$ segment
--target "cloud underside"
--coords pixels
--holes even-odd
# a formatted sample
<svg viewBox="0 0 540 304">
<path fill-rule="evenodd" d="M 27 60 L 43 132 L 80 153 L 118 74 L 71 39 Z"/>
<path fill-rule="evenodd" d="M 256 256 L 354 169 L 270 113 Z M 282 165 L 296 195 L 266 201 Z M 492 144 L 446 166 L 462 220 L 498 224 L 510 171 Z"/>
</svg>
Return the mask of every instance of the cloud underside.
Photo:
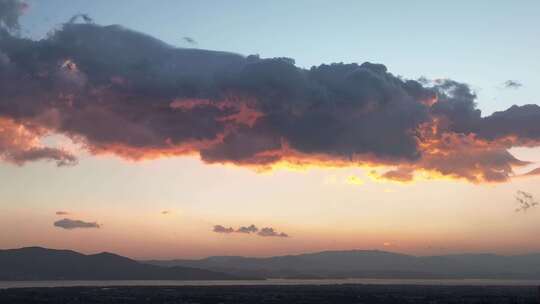
<svg viewBox="0 0 540 304">
<path fill-rule="evenodd" d="M 515 106 L 483 118 L 475 105 L 476 95 L 467 85 L 451 80 L 408 80 L 392 75 L 383 64 L 332 63 L 306 69 L 295 66 L 294 60 L 287 58 L 262 58 L 215 51 L 174 48 L 152 37 L 117 26 L 68 23 L 45 40 L 35 41 L 20 38 L 0 29 L 0 159 L 20 165 L 33 160 L 53 160 L 59 165 L 74 165 L 77 161 L 75 156 L 60 148 L 41 145 L 42 138 L 52 134 L 66 135 L 92 154 L 111 154 L 134 160 L 197 154 L 205 163 L 225 163 L 265 170 L 287 165 L 302 166 L 387 166 L 392 170 L 372 174 L 380 179 L 411 181 L 417 172 L 426 172 L 433 176 L 465 179 L 474 183 L 508 181 L 514 174 L 514 169 L 529 164 L 515 158 L 507 149 L 521 146 L 538 147 L 540 136 L 540 107 L 536 105 Z"/>
<path fill-rule="evenodd" d="M 54 226 L 60 228 L 69 230 L 76 229 L 83 229 L 98 228 L 102 227 L 96 222 L 86 222 L 81 220 L 77 220 L 66 218 L 62 219 L 55 222 L 54 221 Z"/>
</svg>

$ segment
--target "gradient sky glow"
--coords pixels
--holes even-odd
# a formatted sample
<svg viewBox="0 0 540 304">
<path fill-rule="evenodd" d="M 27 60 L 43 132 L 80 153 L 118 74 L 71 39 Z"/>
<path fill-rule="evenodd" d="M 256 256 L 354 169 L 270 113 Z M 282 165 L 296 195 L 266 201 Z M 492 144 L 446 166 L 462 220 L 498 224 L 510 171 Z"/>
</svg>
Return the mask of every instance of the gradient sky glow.
<svg viewBox="0 0 540 304">
<path fill-rule="evenodd" d="M 111 156 L 92 156 L 60 136 L 49 140 L 61 142 L 81 155 L 78 166 L 59 168 L 44 160 L 19 166 L 0 162 L 0 249 L 37 245 L 91 252 L 110 251 L 136 258 L 174 258 L 216 255 L 241 255 L 264 256 L 334 249 L 378 249 L 423 255 L 468 252 L 523 253 L 539 252 L 540 210 L 516 212 L 515 192 L 522 189 L 540 198 L 539 177 L 519 178 L 501 184 L 477 184 L 454 180 L 422 180 L 406 184 L 372 180 L 368 168 L 321 168 L 283 169 L 264 173 L 228 165 L 203 164 L 197 157 L 180 157 L 134 162 Z M 385 64 L 392 73 L 408 78 L 450 78 L 468 83 L 478 93 L 478 105 L 485 115 L 516 105 L 540 102 L 537 90 L 540 84 L 540 1 L 456 1 L 445 3 L 434 1 L 312 1 L 233 1 L 51 0 L 43 1 L 33 0 L 21 21 L 24 36 L 39 39 L 77 13 L 88 13 L 99 25 L 117 24 L 146 33 L 177 47 L 193 47 L 181 39 L 185 36 L 194 37 L 198 48 L 274 57 L 285 56 L 294 58 L 298 66 L 304 67 L 333 62 L 376 62 Z M 290 238 L 268 238 L 237 234 L 225 235 L 211 232 L 216 224 L 235 227 L 252 224 L 271 227 L 289 234 Z M 100 229 L 63 230 L 53 226 L 53 222 L 64 217 L 56 215 L 57 211 L 68 211 L 70 217 L 103 224 Z M 516 157 L 540 164 L 540 148 L 515 148 Z M 502 84 L 508 80 L 518 81 L 524 85 L 518 89 L 505 89 Z M 364 183 L 357 184 L 348 182 L 352 176 Z"/>
</svg>

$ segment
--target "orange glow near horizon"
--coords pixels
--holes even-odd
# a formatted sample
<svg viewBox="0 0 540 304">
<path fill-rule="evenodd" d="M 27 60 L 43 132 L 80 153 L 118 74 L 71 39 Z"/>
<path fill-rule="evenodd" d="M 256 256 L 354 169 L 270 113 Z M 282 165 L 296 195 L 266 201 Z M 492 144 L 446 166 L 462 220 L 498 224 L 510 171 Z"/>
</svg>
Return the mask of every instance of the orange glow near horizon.
<svg viewBox="0 0 540 304">
<path fill-rule="evenodd" d="M 511 169 L 528 165 L 530 163 L 514 159 L 508 159 L 509 163 L 489 163 L 490 158 L 507 153 L 507 149 L 515 139 L 508 137 L 492 142 L 480 139 L 473 134 L 465 136 L 451 133 L 434 136 L 439 133 L 437 124 L 431 124 L 422 126 L 422 140 L 418 143 L 423 156 L 418 161 L 394 160 L 385 160 L 369 154 L 355 155 L 348 158 L 329 156 L 324 154 L 302 153 L 291 148 L 286 141 L 282 140 L 281 149 L 261 152 L 248 159 L 241 161 L 213 161 L 208 163 L 245 167 L 261 173 L 279 170 L 306 170 L 314 168 L 352 168 L 371 169 L 372 173 L 370 177 L 376 180 L 382 180 L 404 183 L 420 180 L 453 179 L 464 180 L 474 183 L 493 183 L 508 181 L 513 175 Z M 126 159 L 135 161 L 150 160 L 166 157 L 187 156 L 198 156 L 201 149 L 206 149 L 223 141 L 224 133 L 214 140 L 200 141 L 194 141 L 178 145 L 171 144 L 167 147 L 159 148 L 134 148 L 123 145 L 111 145 L 100 147 L 88 146 L 88 150 L 94 155 L 107 154 L 116 155 Z M 503 170 L 501 177 L 488 178 L 485 174 L 489 174 L 490 166 L 495 166 L 495 170 Z M 449 161 L 454 163 L 454 167 L 439 167 Z M 531 148 L 538 145 L 529 141 L 526 146 Z M 384 173 L 378 173 L 373 169 L 383 169 Z M 466 158 L 471 161 L 465 162 Z M 427 134 L 425 130 L 430 130 Z"/>
</svg>

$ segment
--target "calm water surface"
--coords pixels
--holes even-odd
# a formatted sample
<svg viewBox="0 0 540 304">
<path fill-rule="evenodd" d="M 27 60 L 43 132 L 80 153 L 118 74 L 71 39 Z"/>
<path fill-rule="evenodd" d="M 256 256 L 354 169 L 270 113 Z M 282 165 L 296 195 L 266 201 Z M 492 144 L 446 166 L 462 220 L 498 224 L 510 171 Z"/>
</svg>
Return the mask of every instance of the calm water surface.
<svg viewBox="0 0 540 304">
<path fill-rule="evenodd" d="M 427 279 L 423 280 L 411 279 L 340 279 L 308 280 L 284 279 L 271 279 L 267 280 L 223 281 L 181 281 L 159 280 L 99 281 L 0 281 L 0 289 L 13 288 L 38 287 L 63 287 L 86 286 L 111 287 L 112 286 L 222 286 L 255 285 L 329 285 L 352 284 L 403 285 L 440 285 L 455 286 L 459 285 L 480 286 L 540 286 L 540 280 L 501 280 L 479 279 L 467 279 L 459 280 L 455 279 L 441 280 Z"/>
</svg>

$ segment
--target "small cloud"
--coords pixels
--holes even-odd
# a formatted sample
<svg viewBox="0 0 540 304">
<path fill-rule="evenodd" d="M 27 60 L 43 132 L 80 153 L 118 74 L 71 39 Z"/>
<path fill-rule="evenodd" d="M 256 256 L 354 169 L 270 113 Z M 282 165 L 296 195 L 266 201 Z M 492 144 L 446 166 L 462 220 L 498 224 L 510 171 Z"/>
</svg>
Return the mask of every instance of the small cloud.
<svg viewBox="0 0 540 304">
<path fill-rule="evenodd" d="M 72 230 L 70 229 L 85 228 L 99 228 L 102 226 L 96 222 L 87 222 L 79 220 L 76 220 L 65 218 L 64 219 L 54 222 L 54 226 L 65 229 Z"/>
<path fill-rule="evenodd" d="M 392 243 L 390 242 L 384 242 L 383 245 L 384 247 L 388 247 L 392 246 Z"/>
<path fill-rule="evenodd" d="M 272 228 L 270 227 L 264 227 L 266 228 L 262 228 L 258 233 L 259 236 L 266 237 L 289 237 L 288 234 L 284 233 L 283 232 L 279 233 Z"/>
<path fill-rule="evenodd" d="M 256 234 L 263 237 L 281 237 L 285 238 L 290 236 L 288 234 L 281 232 L 277 232 L 274 228 L 268 227 L 263 228 L 259 230 L 254 224 L 247 226 L 242 226 L 235 230 L 231 227 L 227 227 L 220 225 L 214 225 L 213 232 L 219 233 L 230 234 L 235 233 L 252 234 Z"/>
<path fill-rule="evenodd" d="M 231 227 L 229 227 L 227 228 L 221 225 L 215 225 L 213 229 L 213 232 L 219 233 L 223 233 L 227 234 L 235 232 L 233 231 L 235 230 Z"/>
<path fill-rule="evenodd" d="M 382 182 L 406 183 L 412 182 L 414 179 L 414 172 L 411 168 L 405 167 L 400 167 L 387 171 L 381 174 L 374 170 L 370 171 L 368 175 L 372 180 Z"/>
<path fill-rule="evenodd" d="M 252 225 L 245 227 L 247 226 L 243 226 L 237 229 L 236 232 L 241 233 L 245 233 L 249 234 L 251 233 L 255 233 L 259 230 L 258 229 L 255 225 L 252 224 Z"/>
<path fill-rule="evenodd" d="M 503 83 L 504 88 L 511 89 L 518 89 L 523 86 L 523 84 L 517 81 L 512 80 L 508 80 Z"/>
<path fill-rule="evenodd" d="M 358 177 L 354 175 L 351 175 L 347 177 L 346 182 L 347 184 L 352 185 L 360 186 L 364 184 L 364 181 Z"/>
<path fill-rule="evenodd" d="M 185 36 L 181 38 L 183 39 L 181 40 L 183 40 L 188 43 L 194 45 L 198 44 L 196 40 L 194 38 L 186 36 Z"/>
<path fill-rule="evenodd" d="M 69 215 L 70 213 L 66 211 L 58 211 L 54 214 L 59 215 Z"/>
<path fill-rule="evenodd" d="M 521 212 L 521 211 L 525 212 L 529 209 L 535 207 L 539 205 L 538 201 L 536 201 L 532 194 L 519 190 L 516 193 L 515 197 L 517 204 L 518 202 L 518 207 L 514 210 L 517 212 Z"/>
<path fill-rule="evenodd" d="M 79 20 L 81 20 L 86 23 L 94 23 L 93 19 L 87 14 L 83 14 L 81 13 L 73 16 L 69 19 L 68 23 L 71 24 L 75 23 Z"/>
<path fill-rule="evenodd" d="M 161 211 L 162 216 L 163 215 L 167 215 L 172 213 L 173 212 L 168 210 L 165 210 Z"/>
</svg>

